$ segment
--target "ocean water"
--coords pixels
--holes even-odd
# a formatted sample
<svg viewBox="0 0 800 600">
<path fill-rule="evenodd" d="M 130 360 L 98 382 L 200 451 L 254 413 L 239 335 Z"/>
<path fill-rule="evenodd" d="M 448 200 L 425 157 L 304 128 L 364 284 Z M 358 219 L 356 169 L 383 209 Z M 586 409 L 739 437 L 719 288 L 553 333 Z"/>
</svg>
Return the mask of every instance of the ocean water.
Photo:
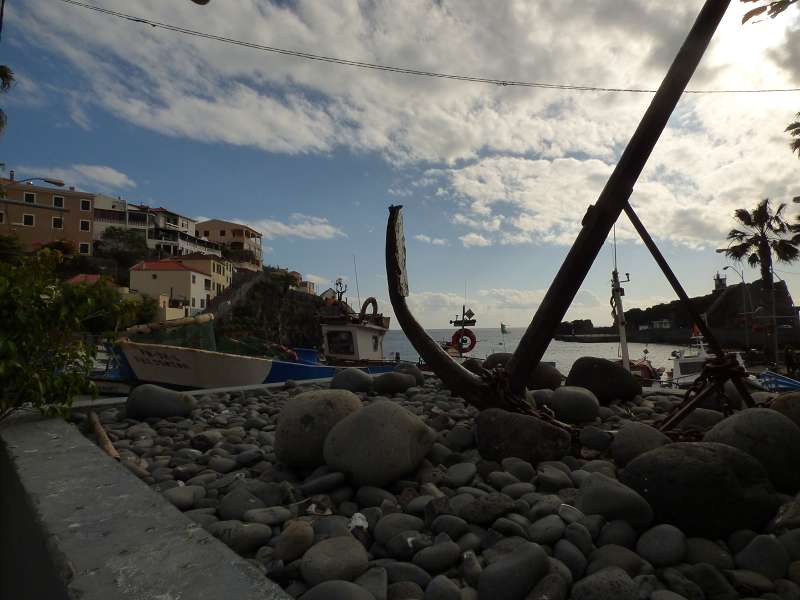
<svg viewBox="0 0 800 600">
<path fill-rule="evenodd" d="M 594 356 L 612 360 L 620 357 L 619 343 L 584 343 L 553 341 L 549 344 L 542 360 L 555 362 L 558 369 L 566 375 L 575 361 L 582 356 Z M 478 340 L 476 347 L 469 355 L 478 358 L 483 358 L 495 352 L 514 352 L 525 330 L 524 328 L 509 328 L 508 334 L 502 335 L 499 328 L 471 328 Z M 671 352 L 680 347 L 671 345 L 628 343 L 630 359 L 638 359 L 644 357 L 644 349 L 648 350 L 647 356 L 655 367 L 663 367 L 667 370 L 672 367 Z M 417 362 L 419 355 L 401 330 L 389 330 L 384 339 L 384 353 L 387 358 L 393 357 L 395 352 L 399 352 L 402 360 Z M 436 341 L 450 340 L 456 329 L 432 329 L 426 331 Z"/>
</svg>

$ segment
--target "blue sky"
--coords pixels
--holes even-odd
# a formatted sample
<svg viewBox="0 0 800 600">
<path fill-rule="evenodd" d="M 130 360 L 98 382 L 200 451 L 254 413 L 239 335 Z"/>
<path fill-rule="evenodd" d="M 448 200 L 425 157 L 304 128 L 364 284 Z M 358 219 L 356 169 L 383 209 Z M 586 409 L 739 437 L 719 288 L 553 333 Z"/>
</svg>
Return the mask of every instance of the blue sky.
<svg viewBox="0 0 800 600">
<path fill-rule="evenodd" d="M 360 296 L 376 295 L 389 313 L 382 257 L 388 204 L 404 204 L 412 308 L 426 327 L 443 327 L 459 307 L 465 288 L 481 326 L 525 326 L 565 255 L 587 206 L 593 202 L 648 102 L 650 96 L 505 88 L 372 72 L 263 53 L 130 23 L 52 0 L 8 2 L 2 41 L 3 61 L 14 68 L 19 82 L 3 100 L 9 120 L 0 158 L 21 177 L 54 174 L 83 189 L 120 195 L 132 201 L 159 205 L 189 215 L 246 221 L 264 233 L 265 261 L 298 270 L 325 286 L 338 275 L 347 278 L 354 299 L 353 255 L 357 256 Z M 514 79 L 615 86 L 656 87 L 702 2 L 685 0 L 665 9 L 644 0 L 508 4 L 493 10 L 482 2 L 270 2 L 266 0 L 214 0 L 204 8 L 185 1 L 92 0 L 95 5 L 219 35 L 334 56 L 433 70 Z M 683 99 L 634 193 L 633 202 L 691 295 L 709 292 L 715 271 L 727 264 L 713 249 L 721 246 L 735 207 L 754 205 L 762 196 L 788 202 L 795 195 L 800 163 L 790 152 L 782 129 L 800 107 L 800 94 L 690 96 Z M 741 26 L 742 5 L 734 3 L 691 87 L 698 89 L 793 87 L 800 85 L 796 9 L 778 20 Z M 673 299 L 668 286 L 623 218 L 618 227 L 620 270 L 632 273 L 625 303 L 639 307 Z M 609 324 L 608 290 L 611 250 L 607 244 L 567 316 Z M 800 266 L 779 267 L 795 295 L 800 292 Z"/>
</svg>

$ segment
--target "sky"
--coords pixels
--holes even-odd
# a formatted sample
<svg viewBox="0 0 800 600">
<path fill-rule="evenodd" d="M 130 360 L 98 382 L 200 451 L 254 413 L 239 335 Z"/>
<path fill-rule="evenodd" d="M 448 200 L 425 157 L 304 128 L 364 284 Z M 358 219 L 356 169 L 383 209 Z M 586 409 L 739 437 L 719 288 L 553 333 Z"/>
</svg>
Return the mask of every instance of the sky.
<svg viewBox="0 0 800 600">
<path fill-rule="evenodd" d="M 560 90 L 490 85 L 361 69 L 266 52 L 185 35 L 93 12 L 58 0 L 8 1 L 0 51 L 17 76 L 14 88 L 0 100 L 10 122 L 0 141 L 0 160 L 19 177 L 56 176 L 81 189 L 168 208 L 191 217 L 221 218 L 246 223 L 263 232 L 264 262 L 297 270 L 325 290 L 339 276 L 346 281 L 351 302 L 375 295 L 383 312 L 390 315 L 383 257 L 389 204 L 403 204 L 411 310 L 427 328 L 447 328 L 466 297 L 481 327 L 526 327 L 576 235 L 587 207 L 595 201 L 653 94 Z M 213 0 L 203 8 L 187 0 L 84 0 L 90 4 L 181 27 L 259 44 L 354 60 L 497 79 L 624 88 L 656 89 L 703 3 L 698 0 L 505 1 L 455 0 L 354 1 L 350 0 Z M 760 94 L 684 94 L 630 198 L 633 205 L 691 296 L 711 292 L 714 274 L 728 264 L 720 253 L 737 207 L 753 207 L 763 198 L 789 203 L 787 215 L 796 218 L 800 160 L 790 152 L 784 129 L 800 109 L 800 92 Z M 698 90 L 800 87 L 800 9 L 741 25 L 742 14 L 753 5 L 734 1 L 688 88 Z M 618 271 L 630 273 L 624 307 L 646 307 L 675 297 L 623 215 L 616 228 Z M 608 241 L 566 315 L 608 326 L 612 244 Z M 775 266 L 799 301 L 800 264 Z M 757 271 L 738 265 L 747 282 L 759 277 Z M 729 284 L 741 279 L 728 268 Z"/>
</svg>

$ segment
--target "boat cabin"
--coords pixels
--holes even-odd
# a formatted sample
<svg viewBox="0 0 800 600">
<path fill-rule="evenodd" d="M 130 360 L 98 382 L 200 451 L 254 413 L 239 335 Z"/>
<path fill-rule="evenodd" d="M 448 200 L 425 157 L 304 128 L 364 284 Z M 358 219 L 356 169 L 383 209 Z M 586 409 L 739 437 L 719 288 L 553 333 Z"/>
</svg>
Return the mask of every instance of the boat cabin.
<svg viewBox="0 0 800 600">
<path fill-rule="evenodd" d="M 348 361 L 380 361 L 384 359 L 383 350 L 383 338 L 388 329 L 368 322 L 361 323 L 350 323 L 322 324 L 323 344 L 323 350 L 326 358 Z"/>
</svg>

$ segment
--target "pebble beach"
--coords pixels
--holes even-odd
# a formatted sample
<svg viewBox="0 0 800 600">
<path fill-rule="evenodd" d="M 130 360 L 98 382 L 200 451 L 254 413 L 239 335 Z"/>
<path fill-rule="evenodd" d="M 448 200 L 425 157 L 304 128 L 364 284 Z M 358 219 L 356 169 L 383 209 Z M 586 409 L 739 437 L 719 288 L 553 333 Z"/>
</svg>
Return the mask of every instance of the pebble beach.
<svg viewBox="0 0 800 600">
<path fill-rule="evenodd" d="M 148 385 L 134 389 L 125 407 L 104 410 L 98 415 L 124 466 L 194 522 L 254 564 L 293 597 L 308 600 L 566 600 L 716 600 L 744 598 L 800 600 L 800 471 L 795 462 L 800 454 L 800 397 L 756 393 L 763 406 L 725 415 L 714 404 L 696 410 L 669 436 L 653 427 L 680 403 L 680 396 L 641 388 L 600 358 L 582 368 L 578 360 L 562 386 L 548 373 L 549 384 L 527 392 L 531 406 L 553 416 L 546 418 L 491 409 L 478 411 L 411 364 L 375 378 L 353 368 L 339 373 L 329 386 L 287 384 L 282 388 L 188 395 Z"/>
</svg>

